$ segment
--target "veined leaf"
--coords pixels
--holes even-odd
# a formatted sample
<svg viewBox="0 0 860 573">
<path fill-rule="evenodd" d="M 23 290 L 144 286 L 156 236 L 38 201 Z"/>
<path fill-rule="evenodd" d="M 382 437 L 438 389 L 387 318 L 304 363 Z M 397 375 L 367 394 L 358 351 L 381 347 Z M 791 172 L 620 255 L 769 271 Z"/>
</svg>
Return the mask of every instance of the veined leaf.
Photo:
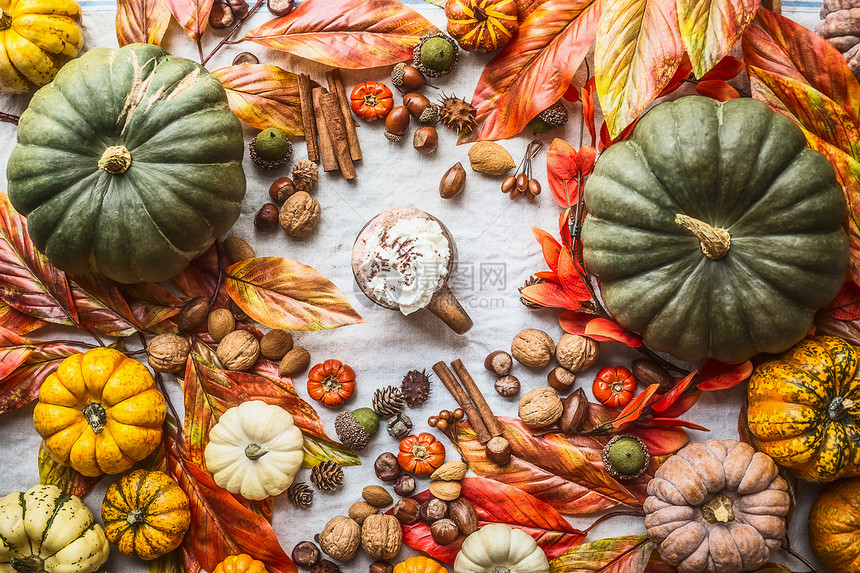
<svg viewBox="0 0 860 573">
<path fill-rule="evenodd" d="M 140 325 L 143 330 L 158 333 L 177 333 L 177 327 L 175 321 L 169 320 L 179 313 L 183 304 L 182 300 L 166 289 L 154 283 L 143 282 L 127 285 L 117 285 L 127 302 L 135 322 Z"/>
<path fill-rule="evenodd" d="M 207 26 L 210 12 L 215 0 L 164 0 L 169 11 L 191 39 L 196 41 L 200 39 Z"/>
<path fill-rule="evenodd" d="M 160 45 L 171 18 L 171 13 L 164 0 L 117 0 L 116 31 L 119 47 L 134 43 L 146 43 Z"/>
<path fill-rule="evenodd" d="M 230 265 L 220 248 L 220 242 L 216 241 L 206 252 L 191 261 L 185 269 L 171 279 L 182 294 L 189 298 L 199 296 L 211 298 L 217 286 L 218 292 L 212 303 L 213 308 L 226 307 L 229 303 L 229 297 L 224 287 L 223 280 L 219 281 L 220 271 Z"/>
<path fill-rule="evenodd" d="M 132 312 L 117 285 L 113 281 L 97 275 L 84 275 L 82 276 L 69 276 L 69 284 L 79 318 L 80 327 L 89 331 L 120 338 L 131 335 L 138 331 L 139 326 L 134 320 Z"/>
<path fill-rule="evenodd" d="M 725 80 L 718 79 L 716 80 L 703 80 L 697 83 L 696 90 L 699 95 L 711 98 L 721 102 L 740 98 L 739 92 Z"/>
<path fill-rule="evenodd" d="M 616 136 L 642 113 L 671 80 L 683 59 L 684 47 L 678 26 L 678 15 L 675 0 L 613 0 L 605 6 L 597 36 L 595 51 L 595 73 L 597 92 L 611 136 Z"/>
<path fill-rule="evenodd" d="M 248 316 L 267 327 L 293 330 L 322 330 L 364 322 L 337 287 L 313 268 L 293 260 L 279 257 L 260 257 L 238 262 L 226 270 L 225 287 L 230 297 Z"/>
<path fill-rule="evenodd" d="M 478 125 L 472 133 L 461 139 L 465 141 L 494 140 L 510 137 L 520 132 L 532 118 L 555 102 L 563 95 L 594 40 L 601 14 L 602 0 L 546 0 L 535 8 L 521 24 L 518 34 L 484 68 L 471 102 L 476 108 Z"/>
<path fill-rule="evenodd" d="M 544 282 L 525 287 L 520 291 L 522 296 L 526 299 L 541 306 L 553 308 L 562 308 L 574 311 L 581 308 L 581 303 L 569 294 L 561 285 L 551 282 Z"/>
<path fill-rule="evenodd" d="M 550 573 L 643 573 L 648 565 L 656 545 L 649 541 L 647 536 L 642 535 L 608 538 L 582 544 L 561 556 L 550 561 Z"/>
<path fill-rule="evenodd" d="M 20 311 L 0 300 L 0 325 L 9 330 L 19 335 L 23 335 L 43 327 L 48 324 L 44 321 L 29 314 Z"/>
<path fill-rule="evenodd" d="M 38 459 L 38 467 L 41 485 L 55 485 L 66 494 L 83 497 L 103 476 L 91 477 L 84 476 L 72 468 L 61 465 L 54 460 L 41 443 L 39 448 Z"/>
<path fill-rule="evenodd" d="M 292 136 L 304 136 L 304 129 L 302 123 L 301 109 L 296 75 L 273 65 L 261 64 L 232 65 L 211 72 L 221 82 L 227 93 L 228 101 L 232 111 L 244 122 L 258 129 L 277 128 Z"/>
<path fill-rule="evenodd" d="M 15 353 L 14 347 L 24 347 L 31 350 L 23 361 L 5 375 L 0 381 L 0 414 L 14 410 L 27 404 L 37 398 L 42 383 L 48 375 L 55 371 L 61 361 L 71 355 L 80 352 L 76 349 L 62 343 L 39 342 L 20 338 L 5 329 L 0 328 L 0 338 L 5 352 Z"/>
<path fill-rule="evenodd" d="M 269 21 L 246 35 L 244 39 L 273 49 L 282 51 L 329 66 L 350 69 L 361 69 L 390 65 L 412 58 L 413 48 L 422 37 L 440 31 L 425 18 L 403 4 L 394 0 L 343 0 L 336 2 L 321 0 L 311 0 L 303 3 L 286 16 Z"/>
<path fill-rule="evenodd" d="M 559 314 L 559 322 L 561 326 L 567 333 L 587 336 L 599 341 L 609 341 L 620 342 L 633 348 L 641 346 L 643 342 L 641 336 L 633 332 L 624 329 L 616 323 L 606 319 L 580 312 L 565 311 Z"/>
<path fill-rule="evenodd" d="M 840 291 L 831 303 L 821 311 L 826 313 L 831 317 L 835 319 L 848 321 L 860 318 L 860 287 L 852 281 L 846 281 Z"/>
<path fill-rule="evenodd" d="M 688 54 L 697 78 L 704 76 L 715 64 L 721 60 L 738 41 L 755 16 L 760 0 L 676 0 L 681 38 Z"/>
<path fill-rule="evenodd" d="M 558 268 L 558 261 L 561 249 L 561 244 L 549 233 L 537 227 L 532 227 L 532 231 L 533 235 L 541 245 L 542 253 L 547 264 L 553 272 L 557 272 Z"/>
<path fill-rule="evenodd" d="M 702 366 L 698 376 L 697 389 L 705 391 L 710 391 L 731 388 L 748 379 L 751 375 L 753 371 L 753 367 L 752 362 L 748 360 L 737 364 L 723 363 L 715 360 L 709 359 Z"/>
</svg>

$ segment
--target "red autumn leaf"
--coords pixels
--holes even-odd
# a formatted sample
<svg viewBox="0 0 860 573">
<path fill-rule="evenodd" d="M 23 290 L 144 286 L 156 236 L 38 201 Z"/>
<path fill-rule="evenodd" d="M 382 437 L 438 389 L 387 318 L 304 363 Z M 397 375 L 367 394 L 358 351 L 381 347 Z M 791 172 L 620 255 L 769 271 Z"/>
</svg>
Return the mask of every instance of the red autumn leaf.
<svg viewBox="0 0 860 573">
<path fill-rule="evenodd" d="M 689 374 L 680 380 L 656 402 L 652 406 L 653 409 L 658 412 L 662 412 L 666 410 L 676 402 L 677 400 L 692 384 L 696 375 L 696 371 L 694 371 Z"/>
<path fill-rule="evenodd" d="M 703 81 L 708 80 L 728 80 L 737 76 L 744 68 L 744 61 L 733 56 L 726 56 L 701 78 Z"/>
<path fill-rule="evenodd" d="M 568 246 L 564 245 L 560 253 L 558 269 L 558 275 L 560 284 L 570 297 L 577 301 L 588 301 L 592 298 L 591 293 L 579 272 L 583 272 L 578 263 L 574 261 L 572 254 Z"/>
<path fill-rule="evenodd" d="M 214 0 L 163 0 L 170 12 L 192 40 L 199 40 L 202 36 L 207 27 L 209 16 Z"/>
<path fill-rule="evenodd" d="M 539 271 L 532 274 L 538 278 L 555 282 L 558 282 L 558 277 L 556 273 L 552 271 Z"/>
<path fill-rule="evenodd" d="M 576 310 L 581 308 L 581 303 L 567 292 L 561 285 L 551 282 L 543 282 L 523 288 L 520 292 L 522 297 L 532 302 L 545 307 L 556 308 L 562 308 L 570 310 Z"/>
<path fill-rule="evenodd" d="M 586 55 L 595 37 L 602 4 L 596 0 L 546 0 L 537 6 L 521 24 L 518 34 L 484 68 L 471 102 L 477 109 L 478 127 L 460 141 L 494 140 L 508 138 L 521 132 L 530 120 L 561 98 Z"/>
<path fill-rule="evenodd" d="M 24 313 L 20 311 L 0 300 L 0 325 L 9 330 L 19 335 L 23 335 L 43 327 L 49 324 L 44 321 L 29 314 Z"/>
<path fill-rule="evenodd" d="M 697 390 L 696 391 L 681 395 L 673 404 L 660 413 L 662 417 L 673 418 L 677 418 L 685 413 L 696 404 L 702 393 L 701 391 Z"/>
<path fill-rule="evenodd" d="M 681 62 L 678 68 L 668 83 L 658 95 L 657 98 L 662 97 L 671 93 L 678 89 L 690 75 L 692 70 L 692 66 L 686 53 L 685 53 Z"/>
<path fill-rule="evenodd" d="M 166 333 L 177 333 L 177 326 L 175 320 L 170 320 L 180 313 L 183 301 L 164 288 L 154 283 L 143 282 L 127 285 L 118 285 L 120 290 L 127 301 L 133 317 L 143 330 L 157 334 Z"/>
<path fill-rule="evenodd" d="M 650 425 L 646 423 L 638 423 L 626 429 L 628 432 L 642 440 L 645 444 L 652 456 L 666 456 L 674 453 L 688 443 L 690 439 L 688 434 L 683 427 L 664 425 Z"/>
<path fill-rule="evenodd" d="M 596 145 L 596 136 L 595 113 L 593 95 L 596 88 L 595 80 L 592 76 L 581 90 L 581 97 L 583 108 L 583 121 L 591 137 L 591 143 L 592 147 Z M 607 125 L 604 121 L 603 126 Z"/>
<path fill-rule="evenodd" d="M 518 420 L 499 417 L 504 436 L 511 443 L 513 455 L 511 463 L 501 467 L 486 459 L 484 444 L 480 443 L 468 423 L 457 423 L 457 435 L 464 458 L 475 473 L 517 488 L 549 504 L 562 514 L 574 515 L 595 513 L 616 506 L 639 507 L 646 497 L 645 486 L 659 463 L 656 455 L 652 457 L 651 465 L 644 475 L 633 480 L 617 481 L 604 470 L 601 453 L 610 436 L 550 434 L 538 437 Z"/>
<path fill-rule="evenodd" d="M 721 102 L 740 98 L 739 92 L 732 86 L 723 80 L 702 80 L 696 84 L 696 92 L 700 95 L 714 99 Z"/>
<path fill-rule="evenodd" d="M 582 335 L 604 342 L 609 341 L 620 342 L 633 348 L 641 346 L 642 340 L 640 335 L 623 329 L 616 323 L 603 318 L 596 318 L 589 314 L 565 311 L 559 315 L 559 321 L 562 328 L 568 333 Z"/>
<path fill-rule="evenodd" d="M 245 39 L 275 50 L 285 51 L 297 56 L 329 66 L 350 69 L 360 69 L 391 65 L 412 58 L 413 48 L 422 37 L 440 31 L 417 12 L 394 0 L 345 0 L 333 2 L 316 0 L 302 3 L 286 16 L 273 19 L 247 34 Z"/>
<path fill-rule="evenodd" d="M 615 138 L 610 138 L 608 130 L 605 123 L 601 125 L 600 137 L 600 141 L 597 149 L 601 152 L 615 143 L 627 139 L 630 135 L 638 122 L 638 119 L 625 128 L 620 135 Z"/>
<path fill-rule="evenodd" d="M 579 93 L 579 88 L 574 85 L 575 84 L 570 84 L 567 88 L 563 96 L 562 97 L 568 101 L 573 103 L 578 102 L 580 98 Z"/>
<path fill-rule="evenodd" d="M 566 208 L 576 203 L 578 195 L 578 187 L 576 181 L 578 170 L 576 159 L 577 153 L 576 149 L 564 140 L 556 138 L 552 142 L 546 155 L 547 175 L 550 190 L 555 200 L 562 208 Z"/>
<path fill-rule="evenodd" d="M 573 528 L 552 505 L 545 503 L 518 489 L 497 481 L 481 478 L 467 478 L 461 481 L 462 488 L 461 497 L 472 503 L 478 515 L 480 527 L 492 523 L 503 523 L 522 530 L 533 537 L 549 559 L 559 556 L 581 543 L 585 538 L 585 533 Z M 420 520 L 415 523 L 402 526 L 405 544 L 447 564 L 452 564 L 465 538 L 461 536 L 455 542 L 442 547 L 433 541 L 429 525 Z M 432 497 L 428 490 L 413 496 L 420 504 Z"/>
<path fill-rule="evenodd" d="M 147 43 L 160 45 L 171 19 L 171 13 L 163 0 L 117 0 L 116 29 L 117 40 L 120 47 L 134 43 Z"/>
<path fill-rule="evenodd" d="M 644 535 L 635 535 L 602 539 L 582 544 L 563 555 L 550 561 L 550 573 L 644 573 L 656 546 Z"/>
<path fill-rule="evenodd" d="M 697 388 L 704 391 L 711 391 L 731 388 L 746 380 L 751 376 L 753 369 L 753 365 L 749 360 L 738 364 L 732 364 L 724 363 L 709 359 L 703 364 L 699 373 Z"/>
<path fill-rule="evenodd" d="M 634 422 L 638 421 L 656 393 L 659 388 L 659 384 L 652 384 L 642 392 L 631 400 L 613 421 L 613 428 L 619 430 Z"/>
<path fill-rule="evenodd" d="M 233 65 L 211 72 L 221 83 L 225 89 L 230 107 L 236 116 L 244 122 L 258 129 L 277 128 L 292 136 L 304 136 L 297 76 L 274 65 L 262 64 Z"/>
<path fill-rule="evenodd" d="M 220 241 L 216 241 L 206 252 L 191 261 L 183 271 L 171 279 L 181 293 L 188 298 L 202 296 L 210 300 L 219 282 L 219 274 L 221 279 L 217 297 L 212 302 L 212 308 L 228 307 L 230 300 L 223 283 L 223 272 L 230 264 L 220 247 Z"/>
<path fill-rule="evenodd" d="M 70 467 L 61 465 L 55 461 L 45 449 L 43 442 L 40 446 L 37 460 L 40 479 L 40 484 L 57 486 L 63 493 L 80 497 L 84 496 L 103 476 L 91 477 L 84 476 Z"/>
<path fill-rule="evenodd" d="M 532 233 L 541 246 L 542 251 L 545 261 L 552 271 L 557 273 L 558 267 L 558 260 L 561 249 L 561 244 L 551 235 L 547 232 L 536 227 L 532 227 Z"/>
<path fill-rule="evenodd" d="M 65 344 L 28 340 L 20 337 L 0 326 L 0 360 L 3 365 L 4 376 L 0 380 L 0 414 L 20 408 L 37 398 L 42 383 L 57 367 L 62 360 L 80 351 Z M 16 363 L 15 368 L 10 370 L 8 366 Z M 26 353 L 25 359 L 19 360 Z"/>
<path fill-rule="evenodd" d="M 709 431 L 706 427 L 687 421 L 676 418 L 660 417 L 653 417 L 647 419 L 642 423 L 650 425 L 679 426 L 701 431 Z"/>
<path fill-rule="evenodd" d="M 841 290 L 830 304 L 822 310 L 835 319 L 848 321 L 860 318 L 860 287 L 852 281 L 846 281 Z"/>
<path fill-rule="evenodd" d="M 265 518 L 247 508 L 234 497 L 216 485 L 209 474 L 190 461 L 178 435 L 168 436 L 167 460 L 169 472 L 188 496 L 191 515 L 191 526 L 183 541 L 182 547 L 194 555 L 204 569 L 211 571 L 228 556 L 243 553 L 263 562 L 270 573 L 297 573 L 297 568 L 281 547 L 271 526 Z"/>
<path fill-rule="evenodd" d="M 68 280 L 79 319 L 79 326 L 84 329 L 93 332 L 119 338 L 129 336 L 138 331 L 139 326 L 135 321 L 131 310 L 116 283 L 99 275 L 89 275 L 75 276 L 69 275 Z"/>
</svg>

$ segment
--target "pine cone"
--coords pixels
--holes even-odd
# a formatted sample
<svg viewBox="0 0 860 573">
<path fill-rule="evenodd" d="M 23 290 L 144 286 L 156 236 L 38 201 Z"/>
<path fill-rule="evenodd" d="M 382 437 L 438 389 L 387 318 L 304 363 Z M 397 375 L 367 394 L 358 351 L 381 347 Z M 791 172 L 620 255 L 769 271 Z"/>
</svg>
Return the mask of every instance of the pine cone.
<svg viewBox="0 0 860 573">
<path fill-rule="evenodd" d="M 334 491 L 342 487 L 344 480 L 344 473 L 340 465 L 332 461 L 323 461 L 312 469 L 310 478 L 312 483 L 319 489 L 325 491 Z"/>
<path fill-rule="evenodd" d="M 406 374 L 401 384 L 401 389 L 407 404 L 411 409 L 419 406 L 426 402 L 429 397 L 431 386 L 429 378 L 425 371 L 412 370 Z"/>
<path fill-rule="evenodd" d="M 541 284 L 545 282 L 544 280 L 538 277 L 531 276 L 524 282 L 523 286 L 518 288 L 518 290 L 521 294 L 523 290 L 528 287 L 537 284 Z M 544 308 L 544 306 L 527 299 L 523 296 L 520 297 L 520 302 L 527 308 L 532 311 L 536 311 Z"/>
<path fill-rule="evenodd" d="M 310 573 L 341 573 L 342 571 L 340 567 L 336 564 L 331 561 L 324 559 L 315 565 L 310 569 Z"/>
<path fill-rule="evenodd" d="M 313 490 L 304 482 L 294 482 L 287 490 L 287 496 L 289 500 L 295 507 L 302 508 L 310 507 L 313 501 Z"/>
<path fill-rule="evenodd" d="M 318 168 L 317 164 L 309 160 L 299 160 L 294 166 L 292 172 L 292 177 L 295 189 L 301 191 L 307 191 L 316 185 L 318 178 Z"/>
<path fill-rule="evenodd" d="M 450 131 L 456 133 L 469 133 L 477 126 L 476 115 L 476 108 L 464 100 L 460 99 L 453 95 L 447 96 L 443 94 L 443 98 L 440 102 L 439 118 L 442 123 Z"/>
<path fill-rule="evenodd" d="M 402 411 L 405 406 L 405 399 L 400 389 L 392 386 L 389 386 L 383 389 L 377 389 L 374 394 L 372 401 L 372 405 L 375 412 L 381 417 L 386 417 L 395 415 Z"/>
</svg>

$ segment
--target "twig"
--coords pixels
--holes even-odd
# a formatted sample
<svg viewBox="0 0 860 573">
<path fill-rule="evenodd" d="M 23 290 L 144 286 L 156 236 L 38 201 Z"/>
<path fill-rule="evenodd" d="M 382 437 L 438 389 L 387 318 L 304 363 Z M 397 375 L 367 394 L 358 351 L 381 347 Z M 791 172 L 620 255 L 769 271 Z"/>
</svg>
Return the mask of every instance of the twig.
<svg viewBox="0 0 860 573">
<path fill-rule="evenodd" d="M 0 121 L 11 123 L 17 125 L 19 121 L 20 117 L 16 115 L 4 113 L 5 112 L 0 112 Z"/>
<path fill-rule="evenodd" d="M 237 21 L 234 26 L 230 31 L 213 49 L 204 59 L 202 55 L 201 56 L 202 65 L 206 65 L 215 54 L 226 44 L 234 44 L 239 42 L 230 42 L 231 39 L 246 20 L 255 14 L 265 2 L 267 0 L 258 0 L 250 9 L 247 15 L 243 18 Z"/>
<path fill-rule="evenodd" d="M 199 58 L 202 64 L 204 63 L 204 59 L 202 46 L 202 42 L 200 37 L 199 36 L 196 40 L 196 44 L 198 52 Z"/>
<path fill-rule="evenodd" d="M 598 518 L 589 526 L 584 530 L 586 534 L 599 524 L 607 520 L 612 518 L 621 516 L 642 517 L 645 515 L 643 511 L 615 511 L 604 515 Z"/>
<path fill-rule="evenodd" d="M 220 241 L 216 239 L 215 243 L 218 269 L 218 274 L 214 290 L 209 300 L 209 304 L 210 306 L 214 305 L 219 293 L 223 280 L 223 276 L 222 253 Z"/>
<path fill-rule="evenodd" d="M 88 331 L 88 332 L 98 343 L 101 347 L 105 347 L 106 345 L 103 340 L 99 337 L 97 333 L 93 331 Z"/>
<path fill-rule="evenodd" d="M 805 558 L 790 547 L 790 543 L 787 537 L 783 540 L 782 549 L 794 557 L 799 561 L 809 568 L 809 571 L 806 573 L 822 573 L 811 563 Z"/>
</svg>

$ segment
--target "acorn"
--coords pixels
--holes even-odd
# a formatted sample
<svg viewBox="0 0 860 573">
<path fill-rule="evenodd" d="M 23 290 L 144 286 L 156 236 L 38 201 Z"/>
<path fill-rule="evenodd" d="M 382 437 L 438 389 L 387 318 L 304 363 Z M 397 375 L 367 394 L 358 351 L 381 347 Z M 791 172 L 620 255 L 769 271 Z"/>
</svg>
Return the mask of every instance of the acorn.
<svg viewBox="0 0 860 573">
<path fill-rule="evenodd" d="M 385 120 L 385 126 L 386 130 L 384 134 L 386 138 L 393 142 L 398 143 L 402 141 L 402 135 L 408 130 L 410 119 L 410 115 L 408 109 L 403 106 L 398 106 L 391 110 Z"/>
<path fill-rule="evenodd" d="M 630 435 L 619 435 L 612 438 L 605 446 L 603 452 L 603 460 L 606 471 L 617 479 L 633 479 L 643 474 L 650 461 L 650 456 L 647 446 L 637 437 Z"/>
<path fill-rule="evenodd" d="M 541 134 L 546 133 L 558 127 L 565 125 L 568 120 L 568 113 L 561 100 L 541 112 L 528 123 L 528 127 L 536 134 Z"/>
<path fill-rule="evenodd" d="M 448 74 L 454 69 L 458 59 L 459 47 L 455 40 L 440 32 L 423 37 L 416 45 L 413 50 L 413 65 L 426 77 L 436 77 Z"/>
<path fill-rule="evenodd" d="M 357 451 L 364 449 L 368 444 L 371 437 L 376 434 L 379 428 L 379 418 L 375 412 L 370 408 L 365 407 L 354 410 L 350 412 L 343 412 L 338 415 L 335 420 L 335 429 L 339 439 L 347 448 Z"/>
<path fill-rule="evenodd" d="M 276 128 L 267 128 L 254 137 L 250 144 L 250 153 L 253 160 L 257 165 L 264 169 L 276 169 L 288 163 L 292 155 L 292 145 L 287 136 L 284 132 Z"/>
<path fill-rule="evenodd" d="M 409 90 L 416 90 L 422 88 L 426 83 L 425 76 L 415 67 L 405 63 L 398 63 L 392 70 L 391 78 L 392 82 L 396 87 Z"/>
</svg>

